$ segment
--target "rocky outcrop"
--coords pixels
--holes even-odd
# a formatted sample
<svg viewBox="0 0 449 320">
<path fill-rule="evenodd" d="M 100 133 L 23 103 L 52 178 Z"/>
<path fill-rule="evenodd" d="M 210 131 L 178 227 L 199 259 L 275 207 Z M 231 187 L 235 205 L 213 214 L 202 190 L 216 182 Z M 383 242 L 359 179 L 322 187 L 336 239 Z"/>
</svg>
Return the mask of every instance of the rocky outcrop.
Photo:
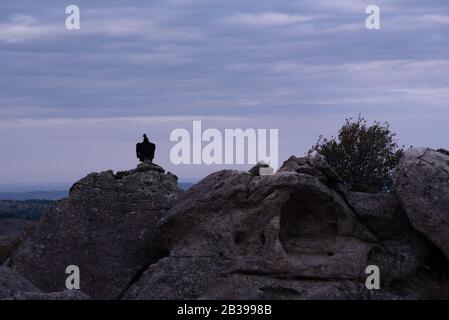
<svg viewBox="0 0 449 320">
<path fill-rule="evenodd" d="M 159 220 L 163 218 L 182 193 L 175 176 L 169 173 L 165 174 L 163 168 L 153 164 L 141 164 L 134 170 L 115 173 L 111 171 L 90 174 L 73 185 L 68 198 L 60 201 L 44 215 L 34 231 L 17 250 L 11 258 L 8 265 L 43 291 L 48 292 L 65 290 L 66 266 L 75 265 L 80 269 L 81 290 L 94 298 L 110 299 L 117 298 L 134 282 L 147 267 L 165 254 L 156 225 Z"/>
<path fill-rule="evenodd" d="M 318 152 L 312 151 L 302 158 L 291 156 L 274 175 L 269 175 L 268 167 L 261 162 L 247 172 L 227 170 L 213 173 L 183 193 L 178 185 L 177 177 L 157 165 L 145 163 L 130 171 L 93 173 L 73 185 L 68 199 L 60 201 L 46 213 L 34 230 L 7 261 L 7 265 L 14 269 L 0 268 L 0 299 L 34 300 L 47 299 L 56 300 L 100 298 L 151 299 L 445 299 L 449 298 L 448 225 L 448 207 L 449 155 L 445 150 L 413 149 L 406 152 L 394 175 L 395 194 L 371 194 L 347 191 L 339 177 Z M 64 291 L 67 265 L 77 265 L 81 270 L 81 291 Z M 382 287 L 378 290 L 368 290 L 365 285 L 367 265 L 379 266 Z"/>
<path fill-rule="evenodd" d="M 313 176 L 319 179 L 323 183 L 334 190 L 341 194 L 346 191 L 345 187 L 341 179 L 338 175 L 333 169 L 325 160 L 322 155 L 315 150 L 310 150 L 306 157 L 298 157 L 292 156 L 287 160 L 286 160 L 278 171 L 279 172 L 294 172 Z"/>
<path fill-rule="evenodd" d="M 449 260 L 449 156 L 446 150 L 435 151 L 430 149 L 421 148 L 407 150 L 396 169 L 393 178 L 395 191 L 398 195 L 408 217 L 412 225 L 436 245 L 445 255 Z"/>
<path fill-rule="evenodd" d="M 393 281 L 402 280 L 409 283 L 414 281 L 414 276 L 427 269 L 428 271 L 424 276 L 437 275 L 439 271 L 434 270 L 447 264 L 432 243 L 431 243 L 411 226 L 405 213 L 396 195 L 382 193 L 374 194 L 355 192 L 349 192 L 346 196 L 349 203 L 362 222 L 372 233 L 382 245 L 379 249 L 372 252 L 372 258 L 378 261 L 382 267 L 382 272 L 384 279 Z"/>
<path fill-rule="evenodd" d="M 39 292 L 39 289 L 37 288 L 27 280 L 22 277 L 8 268 L 6 267 L 0 266 L 0 300 L 5 299 L 12 298 L 16 295 L 27 292 Z"/>
<path fill-rule="evenodd" d="M 275 175 L 267 176 L 235 171 L 221 171 L 210 175 L 189 189 L 179 201 L 159 223 L 169 255 L 151 266 L 142 277 L 125 295 L 126 299 L 359 299 L 369 298 L 398 299 L 429 297 L 428 293 L 407 287 L 409 280 L 414 278 L 421 268 L 425 266 L 430 253 L 427 241 L 411 229 L 395 198 L 354 194 L 346 198 L 344 189 L 338 176 L 316 152 L 311 152 L 304 158 L 290 157 Z M 379 266 L 382 271 L 382 290 L 365 290 L 365 268 L 372 264 Z M 432 292 L 440 295 L 448 293 L 437 286 Z M 368 200 L 371 204 L 362 205 L 358 202 Z"/>
<path fill-rule="evenodd" d="M 35 224 L 33 221 L 22 219 L 0 219 L 0 265 L 13 253 L 17 246 L 21 243 L 23 239 L 33 228 Z"/>
<path fill-rule="evenodd" d="M 406 215 L 402 208 L 397 196 L 391 194 L 379 193 L 374 194 L 358 192 L 347 192 L 346 197 L 349 203 L 353 208 L 360 219 L 371 231 L 376 236 L 380 239 L 388 239 L 398 234 L 405 232 L 413 232 Z"/>
<path fill-rule="evenodd" d="M 22 277 L 15 272 L 8 268 L 0 265 L 0 300 L 90 300 L 89 296 L 78 290 L 69 291 L 67 290 L 61 292 L 45 293 L 41 291 L 27 280 Z"/>
</svg>

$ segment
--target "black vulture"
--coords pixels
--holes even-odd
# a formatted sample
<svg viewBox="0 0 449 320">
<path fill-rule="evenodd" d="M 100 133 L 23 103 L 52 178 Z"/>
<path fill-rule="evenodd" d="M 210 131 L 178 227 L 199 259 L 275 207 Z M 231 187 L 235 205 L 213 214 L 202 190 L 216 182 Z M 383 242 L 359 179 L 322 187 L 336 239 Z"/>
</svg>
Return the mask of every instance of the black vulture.
<svg viewBox="0 0 449 320">
<path fill-rule="evenodd" d="M 138 159 L 142 162 L 148 161 L 152 162 L 153 161 L 156 147 L 154 143 L 151 143 L 148 139 L 146 134 L 144 134 L 143 137 L 143 142 L 139 143 L 136 144 L 136 154 Z"/>
</svg>

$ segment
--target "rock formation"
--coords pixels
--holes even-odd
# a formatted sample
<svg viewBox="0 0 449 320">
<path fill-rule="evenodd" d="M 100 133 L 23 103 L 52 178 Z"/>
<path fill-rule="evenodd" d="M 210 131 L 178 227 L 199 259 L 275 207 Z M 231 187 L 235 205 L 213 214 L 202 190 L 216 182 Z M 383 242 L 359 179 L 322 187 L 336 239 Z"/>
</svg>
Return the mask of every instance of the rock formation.
<svg viewBox="0 0 449 320">
<path fill-rule="evenodd" d="M 357 299 L 371 298 L 396 299 L 440 297 L 448 294 L 447 284 L 441 286 L 430 279 L 429 273 L 421 270 L 426 268 L 433 249 L 430 243 L 411 228 L 404 213 L 393 196 L 379 195 L 347 194 L 338 176 L 316 152 L 311 152 L 304 158 L 292 157 L 286 161 L 277 173 L 271 176 L 260 176 L 256 174 L 228 170 L 214 173 L 189 189 L 178 202 L 160 222 L 160 228 L 170 255 L 150 267 L 124 297 L 128 299 Z M 365 290 L 365 267 L 372 264 L 379 266 L 382 271 L 382 290 Z M 422 281 L 433 285 L 437 288 L 430 292 L 421 290 Z"/>
<path fill-rule="evenodd" d="M 144 163 L 132 171 L 93 173 L 73 185 L 68 199 L 60 201 L 45 214 L 30 236 L 22 243 L 6 264 L 19 273 L 0 267 L 0 299 L 89 299 L 80 291 L 64 291 L 66 265 L 77 265 L 81 272 L 81 290 L 93 298 L 116 299 L 407 299 L 449 299 L 448 225 L 449 153 L 427 149 L 413 149 L 406 152 L 394 175 L 396 194 L 372 194 L 347 191 L 338 175 L 317 152 L 312 151 L 305 157 L 290 157 L 274 175 L 260 175 L 261 163 L 247 172 L 226 170 L 213 173 L 183 193 L 178 185 L 177 177 L 154 164 Z M 367 265 L 376 265 L 380 269 L 381 289 L 369 291 L 365 285 Z"/>
<path fill-rule="evenodd" d="M 0 300 L 87 300 L 91 298 L 79 290 L 68 291 L 68 290 L 59 292 L 45 293 L 40 290 L 28 281 L 13 271 L 6 267 L 0 266 Z"/>
<path fill-rule="evenodd" d="M 398 297 L 415 299 L 424 298 L 433 298 L 436 292 L 439 298 L 449 296 L 449 283 L 438 281 L 443 278 L 448 266 L 447 262 L 439 250 L 423 236 L 411 226 L 397 196 L 383 193 L 373 194 L 354 192 L 350 192 L 346 194 L 348 201 L 361 221 L 383 245 L 372 253 L 372 258 L 381 268 L 383 283 L 394 284 L 399 292 Z M 429 290 L 430 286 L 434 288 Z"/>
<path fill-rule="evenodd" d="M 34 222 L 29 220 L 21 219 L 6 219 L 0 219 L 0 265 L 13 253 L 16 248 L 22 241 L 25 236 L 31 231 L 34 226 Z"/>
<path fill-rule="evenodd" d="M 169 173 L 165 174 L 162 168 L 154 164 L 142 163 L 136 169 L 115 174 L 111 171 L 90 174 L 73 185 L 68 198 L 60 201 L 44 215 L 34 231 L 18 249 L 9 261 L 8 265 L 43 291 L 48 292 L 65 290 L 66 266 L 77 265 L 81 272 L 81 290 L 93 297 L 105 299 L 119 298 L 131 283 L 136 280 L 149 265 L 165 255 L 156 226 L 159 219 L 163 218 L 182 192 L 175 176 Z"/>
<path fill-rule="evenodd" d="M 434 243 L 446 256 L 449 260 L 449 153 L 444 150 L 437 151 L 424 148 L 407 150 L 396 169 L 394 175 L 394 188 L 399 197 L 403 207 L 412 225 Z"/>
<path fill-rule="evenodd" d="M 18 294 L 26 292 L 39 292 L 39 289 L 22 277 L 8 268 L 0 266 L 0 300 L 3 299 L 11 298 Z"/>
</svg>

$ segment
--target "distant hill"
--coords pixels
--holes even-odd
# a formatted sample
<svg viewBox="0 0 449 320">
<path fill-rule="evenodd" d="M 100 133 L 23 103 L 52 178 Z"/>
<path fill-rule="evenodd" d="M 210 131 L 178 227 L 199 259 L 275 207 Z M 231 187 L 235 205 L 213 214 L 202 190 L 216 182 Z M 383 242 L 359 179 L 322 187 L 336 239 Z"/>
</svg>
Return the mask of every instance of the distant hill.
<svg viewBox="0 0 449 320">
<path fill-rule="evenodd" d="M 30 200 L 59 200 L 68 196 L 68 191 L 34 191 L 32 192 L 0 192 L 0 200 L 13 200 L 17 201 Z"/>
<path fill-rule="evenodd" d="M 22 201 L 29 200 L 54 200 L 52 201 L 60 200 L 64 198 L 68 197 L 68 191 L 30 191 L 28 192 L 0 192 L 0 200 Z M 189 189 L 194 183 L 190 182 L 179 182 L 180 186 L 185 190 Z"/>
<path fill-rule="evenodd" d="M 180 182 L 179 185 L 180 185 L 182 189 L 186 190 L 190 188 L 194 183 L 186 182 Z"/>
</svg>

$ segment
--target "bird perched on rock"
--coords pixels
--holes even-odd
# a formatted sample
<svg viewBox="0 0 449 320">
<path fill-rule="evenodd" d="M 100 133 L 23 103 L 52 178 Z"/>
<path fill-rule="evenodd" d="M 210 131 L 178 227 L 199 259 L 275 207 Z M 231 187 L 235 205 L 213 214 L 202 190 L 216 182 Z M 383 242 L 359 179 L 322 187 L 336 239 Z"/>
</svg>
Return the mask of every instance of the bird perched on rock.
<svg viewBox="0 0 449 320">
<path fill-rule="evenodd" d="M 146 134 L 144 134 L 143 137 L 143 142 L 139 143 L 136 144 L 136 155 L 138 159 L 142 162 L 151 162 L 153 161 L 156 147 L 155 144 L 150 142 Z"/>
</svg>

